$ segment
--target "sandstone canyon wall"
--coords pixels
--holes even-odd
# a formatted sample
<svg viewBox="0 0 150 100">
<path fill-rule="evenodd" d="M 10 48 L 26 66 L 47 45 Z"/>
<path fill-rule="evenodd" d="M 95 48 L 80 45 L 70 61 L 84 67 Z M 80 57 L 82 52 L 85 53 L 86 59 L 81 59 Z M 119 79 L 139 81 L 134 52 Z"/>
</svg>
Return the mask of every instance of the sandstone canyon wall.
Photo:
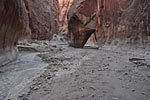
<svg viewBox="0 0 150 100">
<path fill-rule="evenodd" d="M 0 0 L 0 66 L 5 64 L 15 59 L 17 55 L 17 50 L 15 46 L 18 40 L 21 39 L 33 39 L 38 40 L 51 39 L 54 33 L 56 33 L 58 30 L 58 15 L 59 11 L 58 0 Z"/>
<path fill-rule="evenodd" d="M 18 39 L 19 35 L 23 30 L 23 5 L 22 0 L 0 0 L 0 66 L 1 66 L 11 61 L 16 58 L 17 52 L 17 48 L 16 50 L 15 45 Z"/>
<path fill-rule="evenodd" d="M 68 25 L 67 15 L 71 5 L 72 5 L 72 4 L 74 0 L 59 0 L 59 33 L 64 34 L 68 34 L 68 27 L 67 29 Z"/>
<path fill-rule="evenodd" d="M 97 39 L 99 40 L 98 44 L 106 44 L 125 45 L 129 44 L 132 45 L 136 45 L 146 47 L 150 47 L 149 42 L 150 44 L 150 1 L 148 0 L 83 0 L 79 1 L 74 1 L 74 2 L 68 14 L 69 34 L 68 34 L 70 41 L 70 45 L 74 47 L 83 47 L 86 42 L 89 37 L 94 31 L 95 29 Z"/>
<path fill-rule="evenodd" d="M 39 40 L 43 40 L 48 39 L 49 41 L 52 37 L 52 35 L 58 31 L 58 15 L 59 11 L 58 0 L 24 0 L 23 7 L 24 5 L 24 27 L 24 31 L 21 35 L 20 37 L 23 39 L 26 38 Z"/>
</svg>

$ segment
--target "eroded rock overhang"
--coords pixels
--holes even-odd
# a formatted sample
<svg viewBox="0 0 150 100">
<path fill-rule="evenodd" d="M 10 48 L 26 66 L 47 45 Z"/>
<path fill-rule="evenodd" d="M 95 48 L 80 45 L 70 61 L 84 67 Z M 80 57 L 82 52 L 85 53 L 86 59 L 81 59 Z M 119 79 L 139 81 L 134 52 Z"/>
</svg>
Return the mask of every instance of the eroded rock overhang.
<svg viewBox="0 0 150 100">
<path fill-rule="evenodd" d="M 70 45 L 74 47 L 83 47 L 87 40 L 87 39 L 91 33 L 87 32 L 87 31 L 88 30 L 95 30 L 96 32 L 97 39 L 99 40 L 98 44 L 103 44 L 101 45 L 108 44 L 113 44 L 126 45 L 128 44 L 133 45 L 137 45 L 145 47 L 150 47 L 149 42 L 150 44 L 150 1 L 148 0 L 82 0 L 78 1 L 74 1 L 72 5 L 68 14 L 68 21 L 69 27 L 68 25 L 69 32 L 68 36 L 70 41 Z M 82 32 L 85 31 L 86 31 L 86 32 Z"/>
</svg>

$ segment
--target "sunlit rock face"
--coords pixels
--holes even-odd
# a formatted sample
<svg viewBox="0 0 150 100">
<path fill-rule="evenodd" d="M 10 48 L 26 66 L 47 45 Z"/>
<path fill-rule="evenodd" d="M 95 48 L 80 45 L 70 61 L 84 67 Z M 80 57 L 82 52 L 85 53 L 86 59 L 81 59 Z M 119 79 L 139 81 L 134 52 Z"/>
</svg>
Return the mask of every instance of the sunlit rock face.
<svg viewBox="0 0 150 100">
<path fill-rule="evenodd" d="M 0 66 L 1 66 L 11 61 L 16 58 L 17 50 L 15 47 L 15 45 L 18 39 L 19 35 L 23 30 L 23 9 L 22 0 L 0 0 Z"/>
<path fill-rule="evenodd" d="M 67 14 L 70 8 L 70 7 L 72 4 L 74 0 L 59 0 L 59 33 L 63 34 L 67 34 L 68 32 L 68 27 Z"/>
<path fill-rule="evenodd" d="M 92 24 L 88 25 L 88 29 L 95 29 L 96 31 L 98 41 L 99 40 L 98 44 L 113 44 L 117 45 L 117 44 L 121 45 L 125 45 L 129 44 L 142 46 L 144 47 L 148 47 L 150 42 L 150 1 L 148 0 L 97 0 L 91 1 L 87 0 L 83 0 L 81 1 L 75 1 L 72 6 L 68 15 L 69 22 L 69 30 L 70 44 L 75 47 L 78 45 L 78 46 L 82 48 L 86 40 L 85 38 L 80 39 L 79 35 L 81 27 L 79 28 L 77 27 L 81 26 L 85 28 L 86 27 L 87 29 L 87 24 L 85 24 L 87 20 L 89 18 L 88 22 Z M 83 37 L 89 37 L 89 33 L 85 32 Z M 86 2 L 88 5 L 92 5 L 92 7 L 87 7 Z M 82 31 L 84 30 L 88 30 L 86 29 L 82 29 Z M 71 12 L 74 10 L 73 14 Z M 93 11 L 92 12 L 92 13 L 89 12 Z M 83 44 L 80 46 L 79 45 Z"/>
<path fill-rule="evenodd" d="M 25 38 L 29 38 L 39 40 L 43 40 L 48 39 L 49 41 L 52 37 L 52 35 L 58 31 L 58 15 L 59 11 L 58 0 L 24 0 L 24 5 L 23 3 L 24 9 L 24 19 L 25 17 L 24 24 L 24 31 L 22 35 L 20 37 L 24 39 Z"/>
</svg>

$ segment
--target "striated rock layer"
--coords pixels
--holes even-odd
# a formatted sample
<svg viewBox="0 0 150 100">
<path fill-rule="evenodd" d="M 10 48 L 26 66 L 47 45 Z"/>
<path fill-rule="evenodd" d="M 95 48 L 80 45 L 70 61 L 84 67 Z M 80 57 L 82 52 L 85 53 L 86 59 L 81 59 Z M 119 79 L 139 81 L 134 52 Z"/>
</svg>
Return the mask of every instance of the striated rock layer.
<svg viewBox="0 0 150 100">
<path fill-rule="evenodd" d="M 24 24 L 24 31 L 22 35 L 20 37 L 24 39 L 24 38 L 28 38 L 40 40 L 51 39 L 53 34 L 57 32 L 58 28 L 58 10 L 59 12 L 58 4 L 58 0 L 24 0 L 24 5 L 23 3 L 24 9 L 24 19 L 25 17 Z"/>
<path fill-rule="evenodd" d="M 15 45 L 18 39 L 20 33 L 22 32 L 23 28 L 23 9 L 22 0 L 0 0 L 0 66 L 1 66 L 11 61 L 16 58 L 17 52 L 17 48 L 16 50 Z"/>
<path fill-rule="evenodd" d="M 96 36 L 99 41 L 98 43 L 101 44 L 115 44 L 124 45 L 131 44 L 145 47 L 149 46 L 150 40 L 150 1 L 148 0 L 83 0 L 79 1 L 74 1 L 74 2 L 68 14 L 69 33 L 70 45 L 74 47 L 83 47 L 89 37 L 94 31 L 95 29 L 96 33 Z"/>
</svg>

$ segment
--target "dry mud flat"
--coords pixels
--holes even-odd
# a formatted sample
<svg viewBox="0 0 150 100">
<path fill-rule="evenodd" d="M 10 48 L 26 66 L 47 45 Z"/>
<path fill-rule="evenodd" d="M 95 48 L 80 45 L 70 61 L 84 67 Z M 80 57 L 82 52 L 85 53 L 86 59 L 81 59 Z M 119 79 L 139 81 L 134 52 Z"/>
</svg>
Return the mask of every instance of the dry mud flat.
<svg viewBox="0 0 150 100">
<path fill-rule="evenodd" d="M 2 68 L 1 69 L 0 77 L 1 100 L 150 100 L 150 53 L 139 50 L 117 50 L 113 51 L 106 48 L 94 49 L 87 48 L 81 49 L 77 49 L 68 47 L 66 43 L 61 43 L 56 41 L 46 42 L 39 42 L 37 41 L 29 44 L 27 43 L 20 43 L 19 48 L 22 52 L 23 51 L 16 61 Z"/>
<path fill-rule="evenodd" d="M 40 55 L 44 61 L 48 63 L 49 65 L 46 70 L 41 76 L 37 78 L 26 88 L 21 92 L 18 98 L 20 100 L 150 100 L 150 53 L 148 52 L 134 51 L 128 52 L 130 51 L 114 51 L 102 49 L 97 50 L 95 49 L 76 49 L 65 46 L 60 52 L 55 53 L 51 52 L 47 53 L 44 53 Z"/>
</svg>

